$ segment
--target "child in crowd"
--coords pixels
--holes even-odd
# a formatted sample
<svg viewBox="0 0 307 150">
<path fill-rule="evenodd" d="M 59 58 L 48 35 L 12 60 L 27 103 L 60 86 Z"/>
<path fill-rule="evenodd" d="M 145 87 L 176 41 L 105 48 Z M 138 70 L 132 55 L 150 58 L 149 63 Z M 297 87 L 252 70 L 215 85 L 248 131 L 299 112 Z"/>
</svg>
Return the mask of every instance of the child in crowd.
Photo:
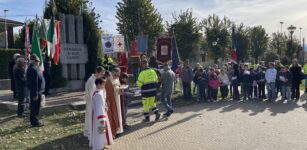
<svg viewBox="0 0 307 150">
<path fill-rule="evenodd" d="M 206 71 L 203 71 L 201 68 L 199 71 L 198 83 L 199 87 L 199 101 L 201 102 L 205 102 L 207 98 L 206 95 L 206 90 L 208 87 L 208 77 Z"/>
<path fill-rule="evenodd" d="M 130 127 L 128 126 L 126 121 L 127 115 L 128 107 L 130 100 L 133 96 L 134 93 L 132 92 L 130 92 L 129 87 L 125 89 L 124 89 L 122 94 L 121 97 L 121 103 L 122 107 L 121 105 L 122 111 L 122 117 L 123 121 L 122 119 L 124 129 L 126 129 Z M 128 74 L 126 73 L 122 73 L 120 76 L 120 81 L 121 85 L 126 86 L 128 86 L 129 78 Z"/>
<path fill-rule="evenodd" d="M 264 68 L 260 67 L 258 69 L 259 71 L 257 75 L 257 79 L 256 79 L 258 86 L 258 96 L 259 100 L 262 100 L 266 98 L 265 93 L 265 81 L 266 83 L 265 77 L 265 73 Z"/>
<path fill-rule="evenodd" d="M 291 90 L 292 76 L 290 72 L 289 73 L 289 68 L 290 67 L 286 66 L 281 69 L 281 72 L 279 76 L 279 80 L 282 88 L 282 101 L 283 99 L 284 103 L 287 103 L 287 99 L 289 102 L 291 99 Z"/>
<path fill-rule="evenodd" d="M 241 89 L 243 93 L 243 100 L 249 99 L 248 100 L 252 99 L 251 98 L 250 96 L 251 91 L 250 88 L 251 90 L 252 81 L 252 77 L 250 71 L 248 70 L 248 66 L 246 63 L 244 66 L 244 71 L 242 71 L 242 76 L 241 80 L 242 84 Z"/>
<path fill-rule="evenodd" d="M 220 85 L 220 83 L 217 77 L 216 73 L 212 73 L 211 75 L 211 79 L 209 81 L 210 90 L 211 98 L 215 101 L 217 101 L 217 97 L 218 89 Z"/>
</svg>

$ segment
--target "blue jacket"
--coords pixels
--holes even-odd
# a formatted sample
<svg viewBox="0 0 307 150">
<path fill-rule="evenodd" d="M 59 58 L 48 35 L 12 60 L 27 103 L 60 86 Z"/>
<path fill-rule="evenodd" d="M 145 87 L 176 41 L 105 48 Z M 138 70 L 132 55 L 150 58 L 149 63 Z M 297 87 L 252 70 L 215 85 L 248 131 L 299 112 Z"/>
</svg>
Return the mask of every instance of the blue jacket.
<svg viewBox="0 0 307 150">
<path fill-rule="evenodd" d="M 28 67 L 26 77 L 27 75 L 27 85 L 29 89 L 30 93 L 30 97 L 32 98 L 42 94 L 45 88 L 45 80 L 42 74 L 39 70 L 35 65 L 32 64 Z"/>
</svg>

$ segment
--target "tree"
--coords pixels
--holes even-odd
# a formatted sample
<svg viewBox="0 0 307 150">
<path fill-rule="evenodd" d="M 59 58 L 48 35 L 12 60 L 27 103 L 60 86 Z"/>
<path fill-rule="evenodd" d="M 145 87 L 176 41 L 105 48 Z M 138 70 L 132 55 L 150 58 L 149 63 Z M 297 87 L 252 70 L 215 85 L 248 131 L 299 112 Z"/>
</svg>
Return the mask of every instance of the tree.
<svg viewBox="0 0 307 150">
<path fill-rule="evenodd" d="M 213 57 L 216 63 L 219 58 L 226 58 L 226 57 L 228 53 L 227 51 L 229 47 L 230 39 L 230 34 L 229 32 L 231 29 L 232 22 L 227 18 L 226 17 L 222 18 L 214 14 L 213 14 L 202 20 L 202 25 L 205 31 L 205 36 L 208 44 L 211 57 Z"/>
<path fill-rule="evenodd" d="M 251 27 L 249 35 L 251 51 L 251 54 L 255 60 L 255 63 L 258 63 L 258 60 L 259 56 L 263 56 L 264 53 L 267 49 L 268 44 L 269 40 L 268 33 L 267 35 L 265 29 L 261 26 L 257 26 L 252 28 Z"/>
<path fill-rule="evenodd" d="M 273 61 L 278 59 L 279 57 L 276 51 L 266 51 L 264 57 L 264 61 L 267 62 L 273 62 Z"/>
<path fill-rule="evenodd" d="M 249 38 L 248 40 L 249 34 L 248 36 L 249 31 L 244 25 L 243 23 L 242 23 L 238 25 L 234 25 L 235 32 L 236 44 L 236 48 L 237 60 L 238 62 L 241 61 L 243 62 L 247 60 L 249 56 L 250 51 L 249 50 Z"/>
<path fill-rule="evenodd" d="M 273 51 L 278 52 L 276 53 L 280 56 L 278 57 L 281 58 L 286 55 L 287 48 L 287 44 L 288 38 L 285 34 L 279 33 L 272 33 L 271 39 L 269 44 L 269 48 Z"/>
<path fill-rule="evenodd" d="M 197 22 L 197 18 L 193 17 L 192 12 L 188 9 L 185 11 L 180 13 L 178 16 L 174 13 L 173 14 L 173 19 L 174 23 L 170 24 L 172 23 L 167 22 L 167 28 L 168 32 L 172 35 L 174 31 L 176 39 L 179 55 L 181 59 L 194 58 L 195 54 L 195 49 L 197 48 L 197 44 L 199 44 L 201 35 L 199 32 L 200 30 L 200 26 Z"/>
<path fill-rule="evenodd" d="M 116 17 L 118 20 L 117 27 L 117 31 L 118 29 L 119 33 L 125 36 L 128 42 L 135 40 L 138 35 L 147 35 L 148 37 L 149 50 L 148 54 L 149 53 L 154 49 L 156 37 L 158 37 L 163 30 L 162 20 L 161 16 L 154 7 L 151 1 L 152 0 L 123 0 L 122 2 L 118 2 L 116 8 L 117 8 L 117 12 Z"/>
</svg>

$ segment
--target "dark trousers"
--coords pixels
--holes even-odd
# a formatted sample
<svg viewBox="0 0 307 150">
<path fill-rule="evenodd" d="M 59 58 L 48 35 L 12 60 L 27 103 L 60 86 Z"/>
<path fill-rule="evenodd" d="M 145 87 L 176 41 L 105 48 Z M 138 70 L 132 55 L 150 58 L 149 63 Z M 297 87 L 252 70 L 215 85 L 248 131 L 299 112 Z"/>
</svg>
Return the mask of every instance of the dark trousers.
<svg viewBox="0 0 307 150">
<path fill-rule="evenodd" d="M 227 98 L 229 90 L 228 91 L 228 86 L 220 86 L 220 90 L 222 98 L 223 99 Z"/>
<path fill-rule="evenodd" d="M 191 100 L 192 96 L 191 91 L 191 82 L 186 82 L 182 81 L 183 87 L 183 91 L 184 99 L 187 100 Z"/>
<path fill-rule="evenodd" d="M 239 100 L 240 98 L 239 89 L 238 91 L 238 86 L 237 85 L 233 85 L 233 100 Z"/>
<path fill-rule="evenodd" d="M 246 98 L 250 99 L 250 94 L 251 96 L 250 92 L 251 94 L 250 90 L 250 86 L 251 87 L 249 83 L 242 83 L 241 91 L 242 89 L 243 91 L 243 100 L 246 100 Z"/>
<path fill-rule="evenodd" d="M 26 93 L 27 89 L 25 88 L 21 89 L 18 89 L 17 94 L 18 92 L 18 104 L 17 115 L 19 116 L 24 114 L 24 110 L 25 104 L 24 105 L 26 97 Z"/>
<path fill-rule="evenodd" d="M 279 91 L 281 94 L 281 85 L 280 81 L 277 80 L 275 85 L 276 91 L 275 95 L 276 95 L 277 98 Z"/>
<path fill-rule="evenodd" d="M 31 96 L 30 105 L 30 121 L 32 126 L 40 124 L 39 123 L 39 118 L 38 118 L 40 110 L 41 100 L 41 96 L 39 93 L 38 98 L 37 100 L 33 100 Z"/>
<path fill-rule="evenodd" d="M 211 96 L 212 91 L 211 93 L 212 89 L 209 85 L 208 87 L 208 91 L 207 96 L 208 94 L 208 99 L 211 100 L 212 98 L 212 94 Z"/>
<path fill-rule="evenodd" d="M 261 99 L 265 99 L 265 83 L 259 83 L 258 86 L 258 92 L 259 90 L 258 94 L 258 98 Z"/>
<path fill-rule="evenodd" d="M 202 102 L 206 101 L 207 97 L 206 96 L 206 87 L 204 86 L 199 86 L 199 101 Z"/>
<path fill-rule="evenodd" d="M 301 85 L 297 84 L 292 84 L 291 93 L 292 93 L 291 97 L 292 99 L 296 98 L 298 100 L 300 97 L 300 90 L 299 86 Z"/>
<path fill-rule="evenodd" d="M 217 97 L 218 89 L 212 89 L 211 87 L 211 97 L 213 100 L 217 100 Z"/>
<path fill-rule="evenodd" d="M 256 97 L 254 98 L 258 97 L 258 93 L 257 95 L 258 92 L 258 90 L 257 86 L 250 86 L 250 97 Z"/>
</svg>

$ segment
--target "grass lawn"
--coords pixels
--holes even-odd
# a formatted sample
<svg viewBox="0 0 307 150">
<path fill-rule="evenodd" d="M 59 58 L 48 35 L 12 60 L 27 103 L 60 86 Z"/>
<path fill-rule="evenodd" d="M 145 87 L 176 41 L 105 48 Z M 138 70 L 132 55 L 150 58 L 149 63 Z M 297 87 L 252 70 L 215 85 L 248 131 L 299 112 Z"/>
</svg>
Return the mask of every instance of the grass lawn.
<svg viewBox="0 0 307 150">
<path fill-rule="evenodd" d="M 82 149 L 88 149 L 87 144 L 87 139 L 83 137 L 82 131 L 83 127 L 83 119 L 82 114 L 78 111 L 71 110 L 69 107 L 64 106 L 58 107 L 46 109 L 42 110 L 42 116 L 45 126 L 38 128 L 31 128 L 28 117 L 26 118 L 18 118 L 14 117 L 5 119 L 0 121 L 0 149 L 12 149 L 16 150 L 29 149 L 45 150 L 52 149 L 52 150 L 57 149 L 75 149 L 73 150 Z"/>
</svg>

